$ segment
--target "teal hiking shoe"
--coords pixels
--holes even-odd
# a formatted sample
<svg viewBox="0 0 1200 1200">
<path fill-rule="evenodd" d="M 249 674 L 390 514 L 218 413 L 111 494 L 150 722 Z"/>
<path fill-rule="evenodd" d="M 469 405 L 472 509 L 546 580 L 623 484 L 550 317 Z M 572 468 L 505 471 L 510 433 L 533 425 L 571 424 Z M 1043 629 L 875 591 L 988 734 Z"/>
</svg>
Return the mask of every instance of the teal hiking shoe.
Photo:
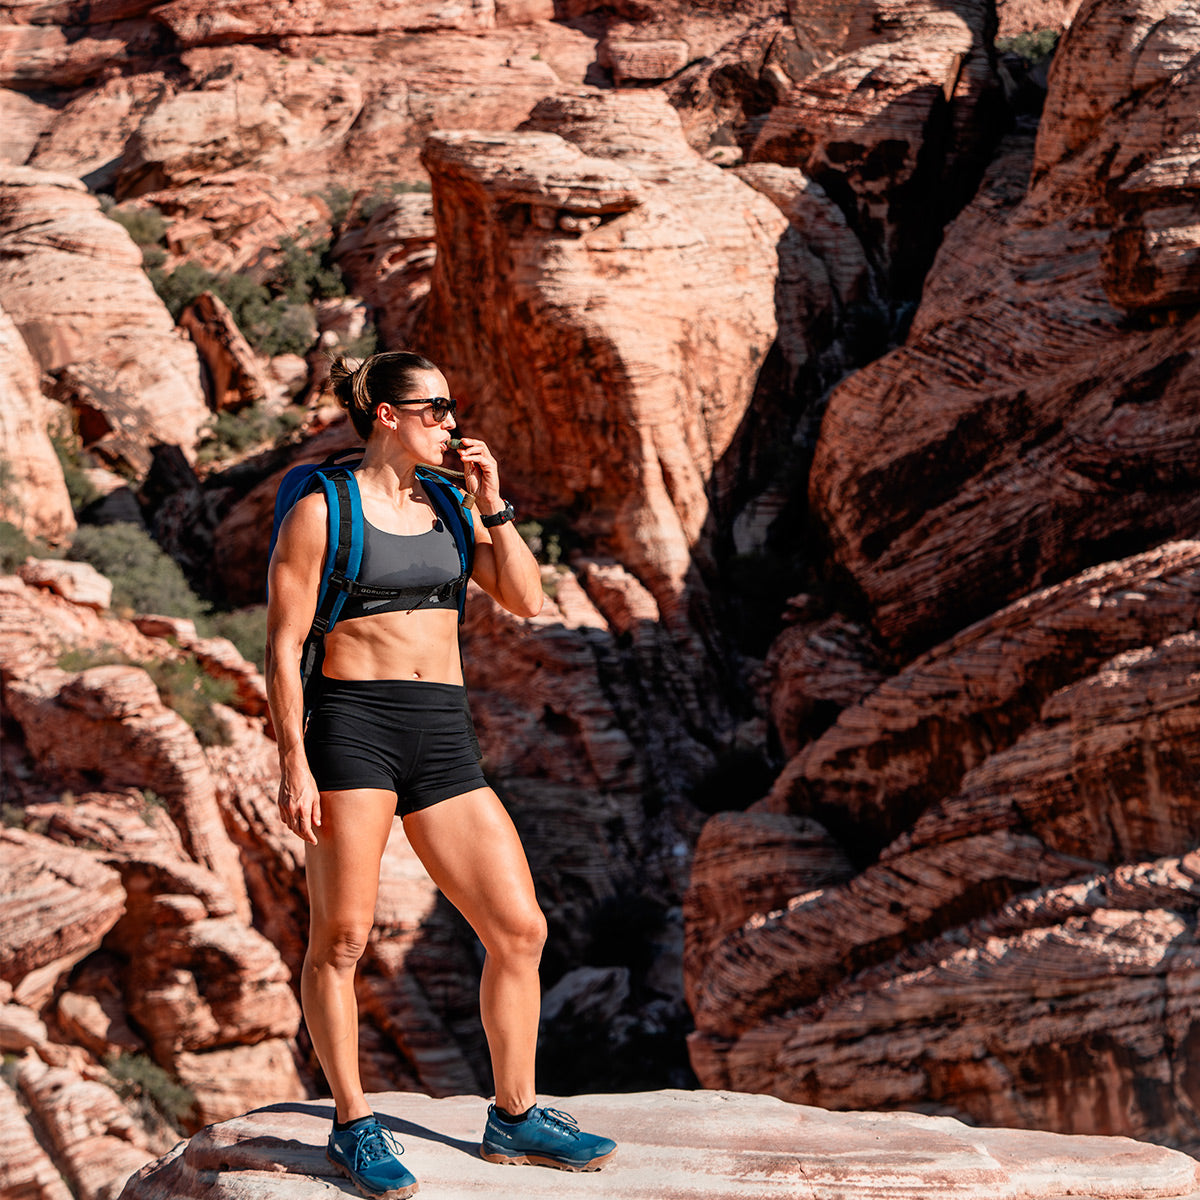
<svg viewBox="0 0 1200 1200">
<path fill-rule="evenodd" d="M 615 1154 L 617 1147 L 613 1140 L 580 1131 L 577 1122 L 568 1113 L 536 1106 L 523 1121 L 514 1125 L 501 1120 L 491 1104 L 480 1153 L 485 1160 L 495 1163 L 541 1165 L 572 1171 L 598 1170 Z"/>
<path fill-rule="evenodd" d="M 332 1130 L 325 1153 L 330 1163 L 353 1182 L 365 1196 L 386 1200 L 402 1200 L 415 1194 L 419 1187 L 416 1178 L 398 1161 L 403 1149 L 388 1130 L 373 1115 L 354 1122 L 344 1131 Z"/>
</svg>

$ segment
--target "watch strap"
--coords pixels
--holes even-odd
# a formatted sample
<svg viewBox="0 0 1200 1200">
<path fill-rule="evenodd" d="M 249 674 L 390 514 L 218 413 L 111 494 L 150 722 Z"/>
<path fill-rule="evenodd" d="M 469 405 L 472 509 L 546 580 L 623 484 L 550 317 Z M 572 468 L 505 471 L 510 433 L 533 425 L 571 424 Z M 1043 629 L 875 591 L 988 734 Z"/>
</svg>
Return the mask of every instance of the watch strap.
<svg viewBox="0 0 1200 1200">
<path fill-rule="evenodd" d="M 506 501 L 504 507 L 498 512 L 494 514 L 481 516 L 481 521 L 484 527 L 493 528 L 506 522 L 515 520 L 516 513 L 511 502 Z"/>
</svg>

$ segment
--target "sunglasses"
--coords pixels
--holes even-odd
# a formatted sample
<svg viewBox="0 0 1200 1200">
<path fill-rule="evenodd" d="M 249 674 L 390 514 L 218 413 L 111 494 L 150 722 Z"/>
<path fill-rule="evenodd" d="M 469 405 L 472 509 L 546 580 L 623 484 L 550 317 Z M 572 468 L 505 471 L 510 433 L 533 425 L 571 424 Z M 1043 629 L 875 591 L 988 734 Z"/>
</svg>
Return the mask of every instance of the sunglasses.
<svg viewBox="0 0 1200 1200">
<path fill-rule="evenodd" d="M 442 422 L 448 414 L 452 416 L 456 415 L 457 401 L 452 398 L 430 397 L 401 400 L 390 402 L 396 405 L 423 404 L 429 404 L 431 413 L 435 422 Z"/>
</svg>

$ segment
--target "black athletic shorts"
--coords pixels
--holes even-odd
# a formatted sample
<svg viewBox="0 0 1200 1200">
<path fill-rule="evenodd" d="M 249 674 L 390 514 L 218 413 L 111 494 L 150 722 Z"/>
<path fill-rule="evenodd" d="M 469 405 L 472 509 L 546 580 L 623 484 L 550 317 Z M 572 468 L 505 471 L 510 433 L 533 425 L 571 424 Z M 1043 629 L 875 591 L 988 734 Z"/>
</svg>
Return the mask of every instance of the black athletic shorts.
<svg viewBox="0 0 1200 1200">
<path fill-rule="evenodd" d="M 305 732 L 305 748 L 310 769 L 321 792 L 363 788 L 380 788 L 397 793 L 396 814 L 403 816 L 488 784 L 479 766 L 478 745 L 466 705 L 463 685 L 407 680 L 340 680 L 322 676 L 316 701 Z"/>
</svg>

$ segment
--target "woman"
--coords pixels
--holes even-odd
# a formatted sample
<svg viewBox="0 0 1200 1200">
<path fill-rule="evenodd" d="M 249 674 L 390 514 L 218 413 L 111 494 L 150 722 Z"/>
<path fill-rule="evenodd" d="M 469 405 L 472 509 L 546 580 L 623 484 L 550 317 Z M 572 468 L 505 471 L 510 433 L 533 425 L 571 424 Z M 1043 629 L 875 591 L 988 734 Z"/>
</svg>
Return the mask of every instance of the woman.
<svg viewBox="0 0 1200 1200">
<path fill-rule="evenodd" d="M 407 839 L 438 887 L 468 920 L 486 950 L 479 1000 L 497 1091 L 489 1110 L 480 1153 L 491 1161 L 550 1165 L 572 1170 L 596 1169 L 616 1151 L 613 1141 L 581 1132 L 569 1115 L 535 1106 L 534 1062 L 540 1007 L 539 961 L 546 929 L 521 843 L 509 817 L 480 771 L 463 694 L 456 599 L 449 584 L 462 570 L 457 548 L 416 475 L 417 464 L 441 465 L 455 427 L 455 406 L 441 371 L 420 355 L 402 352 L 373 355 L 352 372 L 342 359 L 332 369 L 333 389 L 367 448 L 356 474 L 365 522 L 361 583 L 408 589 L 429 586 L 431 599 L 357 602 L 351 596 L 325 642 L 322 676 L 305 730 L 299 656 L 313 618 L 327 544 L 327 503 L 319 490 L 300 499 L 285 518 L 270 565 L 267 682 L 281 765 L 279 807 L 283 822 L 304 841 L 312 923 L 300 988 L 306 1023 L 337 1107 L 326 1155 L 368 1196 L 412 1196 L 418 1184 L 398 1159 L 401 1149 L 371 1113 L 359 1077 L 354 973 L 371 931 L 382 856 L 395 814 L 401 815 Z M 497 462 L 483 440 L 463 438 L 459 451 L 475 534 L 474 581 L 516 616 L 534 617 L 543 605 L 539 567 L 513 525 L 513 509 L 502 500 Z"/>
</svg>

